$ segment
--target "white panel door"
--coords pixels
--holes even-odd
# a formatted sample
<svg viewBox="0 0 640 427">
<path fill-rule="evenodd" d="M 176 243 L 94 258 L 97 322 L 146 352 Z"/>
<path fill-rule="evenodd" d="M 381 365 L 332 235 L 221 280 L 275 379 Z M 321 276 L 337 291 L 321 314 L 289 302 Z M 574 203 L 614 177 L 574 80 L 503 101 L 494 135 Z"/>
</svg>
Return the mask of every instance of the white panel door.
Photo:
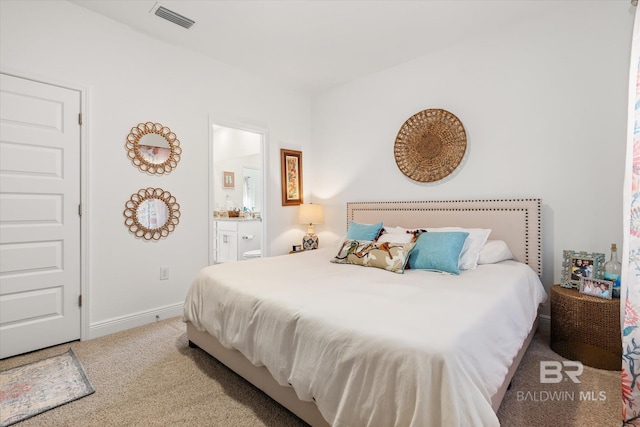
<svg viewBox="0 0 640 427">
<path fill-rule="evenodd" d="M 81 323 L 79 302 L 80 290 L 80 131 L 79 118 L 81 97 L 78 91 L 16 77 L 0 73 L 0 359 L 80 338 Z"/>
</svg>

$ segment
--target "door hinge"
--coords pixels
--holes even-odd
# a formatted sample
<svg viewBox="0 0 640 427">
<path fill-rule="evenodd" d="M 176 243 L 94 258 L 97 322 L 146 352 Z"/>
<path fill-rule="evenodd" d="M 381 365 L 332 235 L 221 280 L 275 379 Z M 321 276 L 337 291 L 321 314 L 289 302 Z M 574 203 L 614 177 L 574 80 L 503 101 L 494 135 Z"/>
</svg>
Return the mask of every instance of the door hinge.
<svg viewBox="0 0 640 427">
<path fill-rule="evenodd" d="M 82 216 L 82 206 L 80 203 L 78 206 L 78 215 L 81 216 Z"/>
<path fill-rule="evenodd" d="M 78 303 L 79 307 L 82 307 L 82 295 L 80 294 L 78 298 Z"/>
<path fill-rule="evenodd" d="M 82 113 L 79 113 L 78 116 L 78 124 L 81 125 L 83 124 L 82 119 Z"/>
</svg>

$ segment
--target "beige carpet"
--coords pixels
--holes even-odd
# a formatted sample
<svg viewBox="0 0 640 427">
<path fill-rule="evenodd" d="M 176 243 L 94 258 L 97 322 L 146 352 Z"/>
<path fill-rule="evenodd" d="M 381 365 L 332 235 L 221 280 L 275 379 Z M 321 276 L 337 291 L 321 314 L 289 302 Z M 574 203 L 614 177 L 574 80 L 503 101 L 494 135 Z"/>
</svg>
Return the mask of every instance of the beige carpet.
<svg viewBox="0 0 640 427">
<path fill-rule="evenodd" d="M 538 333 L 535 337 L 526 353 L 498 412 L 498 416 L 502 426 L 533 427 L 554 426 L 597 427 L 622 426 L 621 413 L 622 409 L 621 396 L 621 371 L 606 371 L 584 366 L 584 373 L 579 377 L 580 385 L 566 378 L 560 384 L 540 384 L 540 361 L 559 361 L 568 360 L 553 352 L 549 347 L 548 336 Z"/>
<path fill-rule="evenodd" d="M 0 361 L 1 370 L 65 352 L 69 347 L 73 348 L 86 370 L 96 392 L 92 395 L 52 410 L 20 423 L 19 427 L 42 426 L 161 426 L 171 425 L 206 426 L 306 426 L 301 421 L 202 351 L 188 347 L 184 324 L 176 318 L 89 341 L 71 343 Z M 549 349 L 543 336 L 537 336 L 528 351 L 498 414 L 502 425 L 510 427 L 565 426 L 619 426 L 620 402 L 620 373 L 597 370 L 586 367 L 580 384 L 539 384 L 539 360 L 564 360 Z M 525 399 L 526 392 L 542 391 L 551 392 L 560 390 L 575 392 L 575 399 L 559 401 L 540 401 L 545 396 L 537 395 L 539 401 L 532 401 L 534 394 Z M 580 401 L 579 391 L 596 393 L 597 398 L 604 391 L 606 399 L 602 401 Z"/>
</svg>

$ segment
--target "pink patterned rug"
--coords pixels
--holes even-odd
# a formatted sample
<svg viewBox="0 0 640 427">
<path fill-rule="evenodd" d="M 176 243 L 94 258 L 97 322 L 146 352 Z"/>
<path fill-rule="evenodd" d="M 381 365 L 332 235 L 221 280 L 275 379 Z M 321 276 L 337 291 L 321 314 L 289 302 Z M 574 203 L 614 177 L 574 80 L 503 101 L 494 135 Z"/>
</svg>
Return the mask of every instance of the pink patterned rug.
<svg viewBox="0 0 640 427">
<path fill-rule="evenodd" d="M 56 407 L 94 393 L 95 390 L 88 379 L 85 371 L 71 348 L 66 353 L 10 369 L 0 372 L 0 427 L 8 426 Z"/>
</svg>

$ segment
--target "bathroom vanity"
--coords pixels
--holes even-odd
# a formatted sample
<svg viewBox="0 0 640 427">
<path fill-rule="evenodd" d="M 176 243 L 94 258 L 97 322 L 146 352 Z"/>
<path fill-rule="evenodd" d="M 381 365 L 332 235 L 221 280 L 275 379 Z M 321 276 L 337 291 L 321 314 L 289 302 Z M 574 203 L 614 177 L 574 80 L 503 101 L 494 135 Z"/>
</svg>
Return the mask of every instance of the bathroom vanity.
<svg viewBox="0 0 640 427">
<path fill-rule="evenodd" d="M 236 261 L 246 259 L 245 254 L 250 251 L 260 250 L 261 246 L 261 219 L 247 218 L 221 218 L 214 220 L 214 263 L 220 263 Z"/>
</svg>

